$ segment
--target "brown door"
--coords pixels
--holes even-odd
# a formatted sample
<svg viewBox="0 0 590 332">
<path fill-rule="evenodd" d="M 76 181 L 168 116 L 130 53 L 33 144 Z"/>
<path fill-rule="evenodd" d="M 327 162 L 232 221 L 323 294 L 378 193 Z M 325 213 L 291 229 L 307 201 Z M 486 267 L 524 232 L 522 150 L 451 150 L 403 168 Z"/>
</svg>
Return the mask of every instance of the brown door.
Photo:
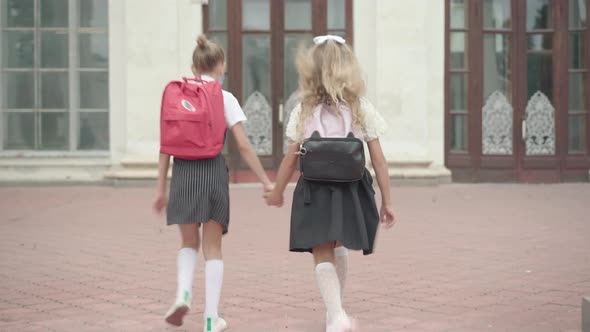
<svg viewBox="0 0 590 332">
<path fill-rule="evenodd" d="M 480 117 L 475 115 L 474 119 L 481 128 L 481 150 L 480 167 L 492 176 L 497 172 L 505 171 L 520 181 L 558 181 L 560 172 L 558 141 L 556 131 L 559 120 L 557 116 L 561 109 L 558 81 L 560 63 L 554 59 L 561 59 L 559 43 L 560 35 L 556 33 L 557 15 L 556 1 L 548 0 L 528 0 L 526 1 L 483 1 L 480 8 L 482 13 L 482 34 L 474 41 L 481 44 L 481 63 L 477 64 L 477 71 L 481 70 L 481 86 L 482 100 L 473 100 L 475 107 L 481 107 Z"/>
<path fill-rule="evenodd" d="M 294 61 L 298 47 L 302 44 L 310 44 L 314 35 L 330 33 L 341 35 L 350 40 L 352 25 L 352 0 L 232 0 L 228 1 L 216 0 L 205 6 L 205 29 L 211 38 L 218 40 L 228 49 L 228 75 L 226 88 L 238 98 L 248 119 L 244 124 L 250 140 L 266 168 L 272 169 L 277 167 L 283 155 L 286 143 L 284 132 L 290 113 L 299 100 L 297 93 L 298 79 Z M 240 161 L 239 154 L 230 141 L 226 151 L 233 171 L 245 168 L 245 164 Z"/>
<path fill-rule="evenodd" d="M 586 21 L 588 0 L 497 0 L 471 1 L 451 0 L 447 17 L 449 36 L 447 40 L 447 164 L 459 180 L 492 181 L 553 182 L 567 179 L 571 175 L 576 179 L 585 179 L 590 165 L 585 132 L 589 125 L 587 88 L 588 36 Z"/>
<path fill-rule="evenodd" d="M 563 90 L 559 84 L 562 80 L 562 63 L 567 57 L 564 53 L 563 33 L 559 33 L 564 23 L 561 5 L 564 1 L 548 0 L 529 0 L 527 1 L 515 1 L 519 15 L 517 45 L 518 58 L 515 64 L 519 69 L 518 74 L 522 83 L 518 84 L 516 113 L 518 122 L 515 131 L 518 144 L 518 151 L 520 170 L 519 179 L 524 182 L 549 181 L 553 182 L 559 181 L 561 169 L 560 160 L 563 155 L 563 143 L 566 136 L 561 133 L 561 127 L 562 115 L 567 113 L 563 106 Z"/>
</svg>

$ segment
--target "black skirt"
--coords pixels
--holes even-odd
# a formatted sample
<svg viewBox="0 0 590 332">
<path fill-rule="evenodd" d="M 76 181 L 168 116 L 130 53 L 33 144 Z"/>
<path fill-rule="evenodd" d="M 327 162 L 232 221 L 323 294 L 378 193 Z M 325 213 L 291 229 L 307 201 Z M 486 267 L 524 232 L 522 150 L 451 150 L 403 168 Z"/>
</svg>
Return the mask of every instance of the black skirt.
<svg viewBox="0 0 590 332">
<path fill-rule="evenodd" d="M 376 234 L 379 222 L 379 214 L 376 204 L 372 177 L 367 170 L 362 180 L 350 183 L 326 183 L 310 181 L 300 178 L 295 189 L 294 194 L 291 217 L 290 251 L 297 252 L 311 252 L 313 247 L 331 241 L 337 241 L 343 243 L 344 247 L 354 250 L 363 250 L 363 255 L 372 254 Z"/>
<path fill-rule="evenodd" d="M 229 220 L 229 172 L 224 158 L 221 154 L 213 159 L 193 160 L 174 159 L 167 212 L 167 225 L 178 224 L 186 224 L 205 223 L 212 220 L 222 225 L 224 234 L 228 232 Z"/>
</svg>

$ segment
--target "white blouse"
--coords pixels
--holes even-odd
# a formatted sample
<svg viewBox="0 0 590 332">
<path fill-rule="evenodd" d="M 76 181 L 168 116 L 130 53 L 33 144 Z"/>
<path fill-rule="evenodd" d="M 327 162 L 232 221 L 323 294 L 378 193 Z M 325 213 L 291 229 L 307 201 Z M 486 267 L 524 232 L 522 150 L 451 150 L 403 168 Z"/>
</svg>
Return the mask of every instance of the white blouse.
<svg viewBox="0 0 590 332">
<path fill-rule="evenodd" d="M 361 110 L 364 114 L 365 125 L 363 130 L 364 136 L 362 139 L 366 142 L 368 142 L 376 139 L 383 135 L 387 130 L 387 125 L 385 121 L 369 100 L 365 98 L 361 98 L 360 101 Z M 290 142 L 302 143 L 306 137 L 302 137 L 303 134 L 297 132 L 297 127 L 299 122 L 301 110 L 301 104 L 298 104 L 291 113 L 286 130 L 286 136 L 292 141 Z"/>
</svg>

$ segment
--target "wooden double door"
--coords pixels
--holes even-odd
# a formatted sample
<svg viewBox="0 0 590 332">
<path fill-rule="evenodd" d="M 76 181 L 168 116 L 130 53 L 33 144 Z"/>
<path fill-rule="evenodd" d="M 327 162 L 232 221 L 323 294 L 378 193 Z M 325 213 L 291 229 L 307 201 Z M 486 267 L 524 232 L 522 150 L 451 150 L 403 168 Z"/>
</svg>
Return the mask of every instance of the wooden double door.
<svg viewBox="0 0 590 332">
<path fill-rule="evenodd" d="M 296 92 L 298 85 L 298 77 L 295 65 L 295 58 L 300 45 L 311 45 L 313 36 L 330 33 L 344 37 L 348 43 L 352 43 L 352 0 L 213 0 L 204 5 L 204 30 L 210 38 L 217 41 L 223 45 L 227 53 L 228 70 L 225 88 L 237 97 L 248 118 L 244 125 L 251 141 L 266 168 L 274 168 L 278 166 L 285 150 L 287 141 L 284 135 L 286 123 L 292 110 L 300 100 Z M 230 139 L 226 145 L 225 151 L 233 171 L 245 168 L 233 143 Z"/>
<path fill-rule="evenodd" d="M 587 180 L 590 161 L 588 150 L 590 138 L 587 133 L 590 123 L 588 114 L 589 96 L 588 72 L 590 35 L 587 21 L 590 11 L 589 0 L 449 0 L 447 5 L 446 114 L 446 163 L 457 180 L 486 181 L 551 182 L 569 180 Z"/>
</svg>

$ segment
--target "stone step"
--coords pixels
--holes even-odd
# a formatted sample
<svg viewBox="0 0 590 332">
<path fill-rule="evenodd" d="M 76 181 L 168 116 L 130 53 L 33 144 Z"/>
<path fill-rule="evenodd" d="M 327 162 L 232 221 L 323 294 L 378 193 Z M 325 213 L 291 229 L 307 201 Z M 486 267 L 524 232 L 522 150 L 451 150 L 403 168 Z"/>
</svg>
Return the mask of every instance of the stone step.
<svg viewBox="0 0 590 332">
<path fill-rule="evenodd" d="M 442 184 L 451 182 L 451 174 L 449 170 L 441 166 L 432 166 L 430 162 L 412 162 L 408 163 L 398 162 L 391 162 L 389 170 L 390 178 L 396 183 L 421 184 Z M 158 175 L 156 162 L 134 160 L 132 161 L 128 160 L 122 163 L 120 167 L 115 167 L 105 173 L 105 179 L 116 180 L 156 180 Z M 230 171 L 230 177 L 232 182 L 243 183 L 252 183 L 258 181 L 254 173 L 248 170 L 241 170 L 239 171 Z M 276 175 L 275 170 L 266 171 L 273 180 Z M 371 171 L 374 176 L 374 171 Z"/>
<path fill-rule="evenodd" d="M 157 170 L 158 164 L 158 159 L 154 158 L 154 159 L 129 158 L 121 160 L 121 167 L 125 168 L 140 169 L 149 169 L 156 168 Z"/>
<path fill-rule="evenodd" d="M 2 158 L 0 162 L 0 182 L 6 183 L 35 182 L 96 182 L 153 181 L 157 179 L 158 173 L 158 163 L 156 159 L 134 158 L 127 158 L 118 165 L 112 166 L 109 158 Z M 411 162 L 389 162 L 389 174 L 394 183 L 429 184 L 449 183 L 451 179 L 449 171 L 443 167 L 432 166 L 430 161 L 415 161 Z M 254 173 L 248 170 L 241 170 L 237 171 L 230 171 L 230 178 L 233 183 L 254 183 L 258 181 Z M 272 180 L 276 177 L 276 170 L 268 170 L 267 173 Z M 295 175 L 291 181 L 296 181 L 299 175 Z"/>
<path fill-rule="evenodd" d="M 87 158 L 83 157 L 69 158 L 47 157 L 37 157 L 33 158 L 0 158 L 0 183 L 6 184 L 23 183 L 78 183 L 99 182 L 103 180 L 103 174 L 111 168 L 111 162 L 109 158 Z"/>
</svg>

